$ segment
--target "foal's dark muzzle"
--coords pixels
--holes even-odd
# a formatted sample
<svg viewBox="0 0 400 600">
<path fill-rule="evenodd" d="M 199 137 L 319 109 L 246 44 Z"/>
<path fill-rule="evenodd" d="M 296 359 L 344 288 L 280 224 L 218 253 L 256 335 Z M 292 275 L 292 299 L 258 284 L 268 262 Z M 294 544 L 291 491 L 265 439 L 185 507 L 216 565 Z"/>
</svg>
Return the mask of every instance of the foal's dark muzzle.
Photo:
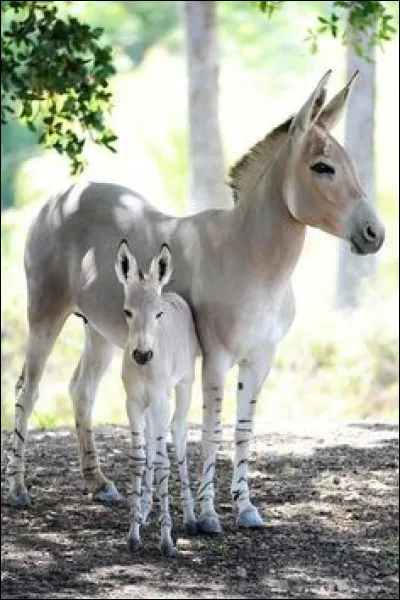
<svg viewBox="0 0 400 600">
<path fill-rule="evenodd" d="M 144 351 L 144 352 L 137 349 L 135 349 L 132 354 L 133 358 L 137 364 L 141 365 L 145 365 L 147 363 L 151 360 L 153 356 L 153 352 L 152 350 Z"/>
</svg>

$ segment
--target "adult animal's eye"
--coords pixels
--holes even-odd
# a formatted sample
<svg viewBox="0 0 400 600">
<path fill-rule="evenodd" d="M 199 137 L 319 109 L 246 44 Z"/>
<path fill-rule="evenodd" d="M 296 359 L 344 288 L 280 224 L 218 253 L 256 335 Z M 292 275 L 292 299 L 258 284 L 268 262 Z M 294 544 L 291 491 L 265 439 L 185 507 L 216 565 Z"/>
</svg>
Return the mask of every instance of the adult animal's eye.
<svg viewBox="0 0 400 600">
<path fill-rule="evenodd" d="M 158 319 L 163 315 L 163 311 L 160 312 L 156 314 L 156 319 Z"/>
<path fill-rule="evenodd" d="M 132 312 L 130 310 L 126 309 L 124 309 L 124 313 L 127 318 L 132 318 Z"/>
<path fill-rule="evenodd" d="M 319 174 L 327 174 L 332 175 L 335 173 L 335 169 L 331 166 L 321 161 L 316 163 L 311 166 L 311 170 Z"/>
</svg>

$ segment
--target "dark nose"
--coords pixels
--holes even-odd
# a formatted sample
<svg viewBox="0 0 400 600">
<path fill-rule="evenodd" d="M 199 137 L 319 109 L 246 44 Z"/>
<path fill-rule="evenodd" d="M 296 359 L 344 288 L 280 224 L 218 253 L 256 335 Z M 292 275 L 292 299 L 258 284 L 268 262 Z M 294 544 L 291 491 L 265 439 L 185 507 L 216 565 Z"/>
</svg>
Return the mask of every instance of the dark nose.
<svg viewBox="0 0 400 600">
<path fill-rule="evenodd" d="M 377 251 L 383 243 L 385 237 L 385 233 L 383 228 L 376 228 L 368 224 L 363 231 L 363 236 L 366 242 L 373 246 Z"/>
<path fill-rule="evenodd" d="M 153 355 L 153 354 L 152 350 L 144 351 L 144 352 L 137 349 L 136 348 L 133 352 L 133 358 L 136 362 L 137 364 L 142 365 L 146 364 L 148 362 L 152 359 Z"/>
<path fill-rule="evenodd" d="M 368 242 L 373 242 L 377 239 L 378 235 L 378 234 L 374 229 L 374 228 L 369 225 L 367 226 L 366 226 L 363 232 L 363 234 L 365 238 Z"/>
</svg>

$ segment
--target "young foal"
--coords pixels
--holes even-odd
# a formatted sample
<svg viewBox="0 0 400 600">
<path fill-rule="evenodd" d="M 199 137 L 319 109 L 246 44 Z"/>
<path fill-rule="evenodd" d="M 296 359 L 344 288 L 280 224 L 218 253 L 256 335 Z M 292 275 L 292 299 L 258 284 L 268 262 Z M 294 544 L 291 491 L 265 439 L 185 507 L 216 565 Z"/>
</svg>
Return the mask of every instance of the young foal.
<svg viewBox="0 0 400 600">
<path fill-rule="evenodd" d="M 172 432 L 181 481 L 181 496 L 184 513 L 184 520 L 189 531 L 193 533 L 196 528 L 186 460 L 186 448 L 187 434 L 186 419 L 190 404 L 196 354 L 198 350 L 198 343 L 190 308 L 183 298 L 174 293 L 162 293 L 162 289 L 169 281 L 172 271 L 171 253 L 167 245 L 163 245 L 159 254 L 152 260 L 149 272 L 145 275 L 138 268 L 136 261 L 124 239 L 119 246 L 115 266 L 116 274 L 124 289 L 124 312 L 128 327 L 128 334 L 123 357 L 122 377 L 126 393 L 127 411 L 131 428 L 134 466 L 133 495 L 128 543 L 130 550 L 134 551 L 140 547 L 140 526 L 150 512 L 153 475 L 154 469 L 161 509 L 161 551 L 168 556 L 175 552 L 171 534 L 171 519 L 169 511 L 168 484 L 170 465 L 167 452 L 166 439 L 169 419 L 168 392 L 173 386 L 176 390 L 176 408 L 172 423 Z M 145 473 L 143 495 L 141 493 L 143 472 Z M 146 456 L 145 451 L 145 428 L 146 432 Z"/>
<path fill-rule="evenodd" d="M 201 506 L 199 528 L 209 533 L 221 530 L 214 504 L 214 478 L 217 453 L 221 439 L 220 419 L 226 373 L 234 365 L 239 364 L 234 462 L 231 491 L 239 526 L 260 527 L 264 522 L 250 498 L 248 465 L 257 395 L 270 370 L 277 346 L 293 323 L 295 308 L 291 276 L 300 257 L 308 225 L 348 241 L 354 253 L 362 255 L 377 252 L 384 241 L 384 227 L 366 200 L 351 158 L 330 132 L 345 107 L 354 78 L 325 105 L 328 72 L 296 114 L 257 143 L 231 170 L 231 184 L 236 202 L 232 210 L 211 210 L 181 218 L 166 215 L 129 189 L 105 183 L 79 183 L 49 199 L 31 226 L 25 249 L 25 266 L 27 278 L 29 335 L 25 363 L 18 386 L 15 413 L 15 432 L 8 472 L 10 484 L 9 501 L 17 506 L 25 506 L 29 500 L 24 481 L 26 439 L 28 420 L 37 397 L 39 384 L 47 358 L 67 317 L 75 311 L 86 317 L 85 346 L 71 384 L 83 473 L 89 490 L 111 500 L 117 498 L 117 490 L 102 472 L 97 458 L 91 420 L 91 414 L 97 386 L 109 362 L 113 346 L 124 348 L 126 341 L 126 322 L 121 310 L 123 289 L 117 290 L 114 266 L 115 253 L 121 238 L 128 239 L 139 265 L 155 254 L 164 240 L 170 246 L 176 269 L 168 285 L 170 289 L 182 295 L 192 308 L 202 353 L 203 413 L 203 478 L 199 491 Z"/>
</svg>

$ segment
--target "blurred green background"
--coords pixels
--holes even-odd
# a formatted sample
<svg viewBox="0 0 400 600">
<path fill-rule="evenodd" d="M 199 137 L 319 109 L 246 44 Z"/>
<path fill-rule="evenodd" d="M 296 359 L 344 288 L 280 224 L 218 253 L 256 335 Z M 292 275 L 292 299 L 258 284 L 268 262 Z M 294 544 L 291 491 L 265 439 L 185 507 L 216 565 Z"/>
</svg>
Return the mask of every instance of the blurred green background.
<svg viewBox="0 0 400 600">
<path fill-rule="evenodd" d="M 399 132 L 398 36 L 377 53 L 376 169 L 379 213 L 387 229 L 386 242 L 379 253 L 377 278 L 365 286 L 362 305 L 350 314 L 333 310 L 337 271 L 338 241 L 318 231 L 310 230 L 294 279 L 297 307 L 296 322 L 279 348 L 272 372 L 264 386 L 257 410 L 257 427 L 288 420 L 297 423 L 318 419 L 332 421 L 364 418 L 383 420 L 398 419 L 398 244 Z M 165 211 L 185 215 L 188 182 L 187 83 L 182 31 L 177 2 L 96 2 L 74 1 L 67 10 L 94 26 L 104 27 L 106 40 L 115 47 L 117 74 L 113 79 L 114 108 L 109 120 L 119 137 L 117 155 L 95 146 L 89 146 L 86 177 L 121 183 L 136 189 Z M 329 87 L 334 93 L 345 81 L 345 51 L 339 42 L 329 38 L 320 40 L 318 53 L 311 56 L 309 45 L 304 39 L 322 2 L 291 2 L 269 22 L 247 2 L 217 2 L 220 49 L 220 118 L 227 170 L 230 165 L 254 143 L 299 108 L 327 68 L 335 70 Z M 22 257 L 27 228 L 43 199 L 69 180 L 68 161 L 54 153 L 39 149 L 32 134 L 16 122 L 2 127 L 1 145 L 2 251 L 2 400 L 1 409 L 2 427 L 9 428 L 12 423 L 15 383 L 22 365 L 26 339 L 26 292 Z M 41 386 L 40 398 L 30 423 L 34 426 L 50 427 L 74 423 L 67 387 L 82 346 L 83 336 L 81 320 L 70 317 L 49 360 Z M 101 385 L 94 411 L 95 422 L 127 423 L 123 390 L 120 380 L 120 355 L 119 351 Z M 235 370 L 229 374 L 224 405 L 226 423 L 234 420 Z M 197 377 L 190 417 L 194 423 L 201 419 L 201 388 Z M 339 140 L 343 140 L 344 121 L 335 131 Z"/>
</svg>

